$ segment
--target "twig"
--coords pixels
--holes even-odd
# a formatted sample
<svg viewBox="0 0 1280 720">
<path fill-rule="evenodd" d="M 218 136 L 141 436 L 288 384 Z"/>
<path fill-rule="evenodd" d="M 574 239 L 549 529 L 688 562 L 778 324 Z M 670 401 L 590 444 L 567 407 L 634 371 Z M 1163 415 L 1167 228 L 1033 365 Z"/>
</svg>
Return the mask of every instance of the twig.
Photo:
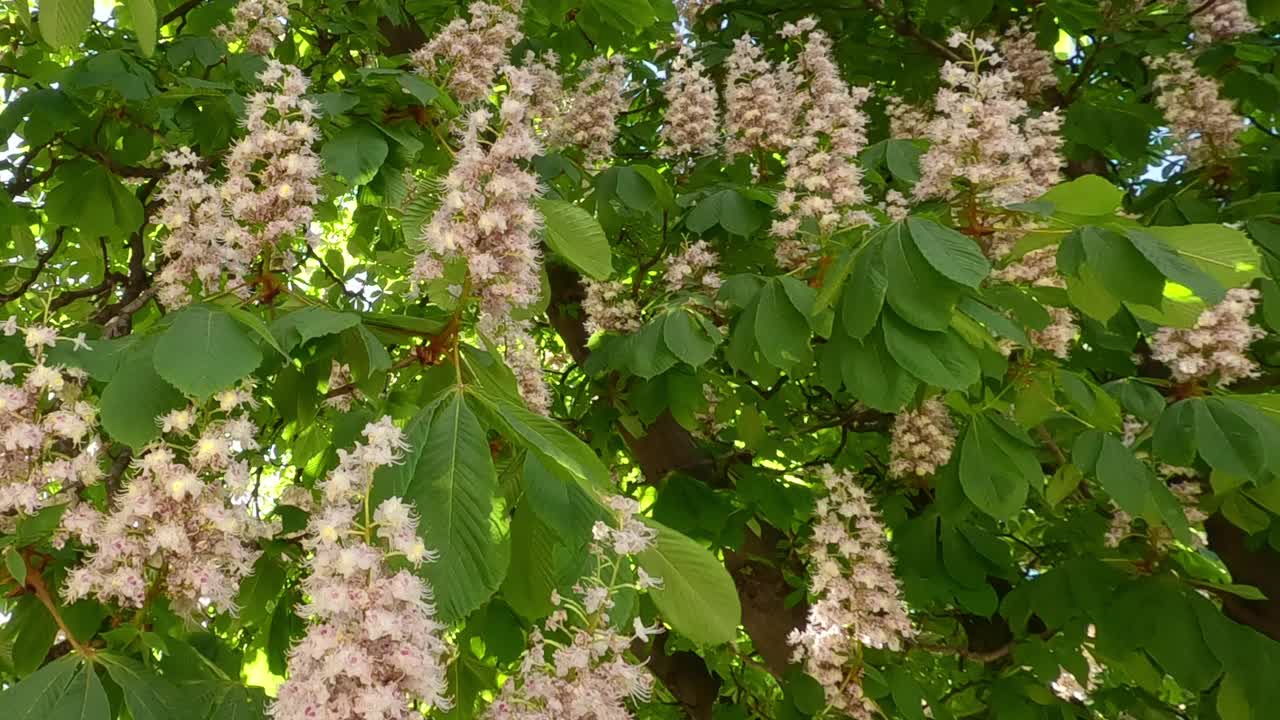
<svg viewBox="0 0 1280 720">
<path fill-rule="evenodd" d="M 28 555 L 24 552 L 23 559 L 27 569 L 25 582 L 26 586 L 31 588 L 37 598 L 46 608 L 72 647 L 85 658 L 90 659 L 94 656 L 94 651 L 89 647 L 81 643 L 76 639 L 59 612 L 57 607 L 39 570 L 33 566 Z"/>
<path fill-rule="evenodd" d="M 13 292 L 0 294 L 0 303 L 7 303 L 23 295 L 36 281 L 52 257 L 59 249 L 64 239 L 65 228 L 59 227 L 55 233 L 55 238 L 47 250 L 39 255 L 36 265 L 29 277 Z"/>
</svg>

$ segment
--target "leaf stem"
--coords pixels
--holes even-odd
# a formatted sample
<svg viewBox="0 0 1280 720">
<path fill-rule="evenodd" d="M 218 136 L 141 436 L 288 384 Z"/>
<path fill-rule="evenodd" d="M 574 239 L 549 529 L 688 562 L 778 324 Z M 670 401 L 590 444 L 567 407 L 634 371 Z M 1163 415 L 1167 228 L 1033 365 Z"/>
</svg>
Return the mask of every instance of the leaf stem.
<svg viewBox="0 0 1280 720">
<path fill-rule="evenodd" d="M 26 585 L 31 588 L 36 597 L 45 607 L 51 615 L 73 649 L 88 660 L 92 660 L 95 654 L 92 648 L 79 642 L 68 627 L 60 613 L 39 570 L 30 561 L 29 554 L 24 552 L 23 559 L 27 567 Z"/>
</svg>

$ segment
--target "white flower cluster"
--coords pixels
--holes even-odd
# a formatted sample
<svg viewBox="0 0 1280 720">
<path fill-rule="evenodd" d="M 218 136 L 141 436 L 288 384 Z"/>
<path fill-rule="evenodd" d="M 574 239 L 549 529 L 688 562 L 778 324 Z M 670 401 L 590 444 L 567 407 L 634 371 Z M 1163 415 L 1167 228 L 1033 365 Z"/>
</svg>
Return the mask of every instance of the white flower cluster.
<svg viewBox="0 0 1280 720">
<path fill-rule="evenodd" d="M 963 194 L 999 206 L 1037 198 L 1060 180 L 1062 166 L 1060 129 L 1062 120 L 1056 110 L 1033 116 L 1025 100 L 1017 97 L 1018 79 L 1012 71 L 998 66 L 1001 60 L 990 40 L 969 38 L 958 31 L 948 40 L 951 47 L 967 47 L 974 59 L 967 62 L 947 62 L 942 69 L 943 85 L 936 94 L 935 113 L 924 134 L 932 146 L 921 158 L 921 178 L 913 190 L 914 200 L 951 199 Z M 956 179 L 965 184 L 957 188 Z"/>
<path fill-rule="evenodd" d="M 251 384 L 216 395 L 217 409 L 206 412 L 192 407 L 174 411 L 157 419 L 167 437 L 152 445 L 135 463 L 130 479 L 105 513 L 84 502 L 72 508 L 62 517 L 63 530 L 94 549 L 69 573 L 62 592 L 69 602 L 90 596 L 127 607 L 143 607 L 150 592 L 166 596 L 175 612 L 192 619 L 203 616 L 208 605 L 220 611 L 235 612 L 234 599 L 242 582 L 261 553 L 257 540 L 272 536 L 274 527 L 251 516 L 240 499 L 249 491 L 250 464 L 239 456 L 258 448 L 256 428 L 246 413 L 253 404 Z"/>
<path fill-rule="evenodd" d="M 10 317 L 0 328 L 4 335 L 11 337 L 21 332 L 26 349 L 33 362 L 11 364 L 0 360 L 0 533 L 11 532 L 20 516 L 33 514 L 53 503 L 59 491 L 95 484 L 102 476 L 96 451 L 99 445 L 95 434 L 96 410 L 91 404 L 80 399 L 84 374 L 79 370 L 49 364 L 45 353 L 60 341 L 70 342 L 81 348 L 86 348 L 83 334 L 76 338 L 61 337 L 54 328 L 41 325 L 19 327 L 16 317 Z"/>
<path fill-rule="evenodd" d="M 525 64 L 535 82 L 530 116 L 538 118 L 538 131 L 549 149 L 575 147 L 582 149 L 587 165 L 601 164 L 611 157 L 612 145 L 618 134 L 617 118 L 629 103 L 624 91 L 627 75 L 623 55 L 595 56 L 579 69 L 583 77 L 570 89 L 566 89 L 562 78 L 556 70 L 558 58 L 554 52 L 547 52 L 538 60 L 527 54 Z"/>
<path fill-rule="evenodd" d="M 859 155 L 865 147 L 867 118 L 860 108 L 870 94 L 866 88 L 851 88 L 843 79 L 833 58 L 830 38 L 816 27 L 816 20 L 809 18 L 783 26 L 780 36 L 804 42 L 796 62 L 795 73 L 800 80 L 795 133 L 786 156 L 786 173 L 775 205 L 779 216 L 770 231 L 779 241 L 776 252 L 780 266 L 790 269 L 804 265 L 816 247 L 805 237 L 810 231 L 824 236 L 844 227 L 871 223 L 870 215 L 852 208 L 866 203 Z M 812 230 L 801 225 L 812 224 Z"/>
<path fill-rule="evenodd" d="M 360 511 L 376 469 L 396 463 L 406 446 L 402 434 L 387 416 L 363 428 L 364 441 L 348 452 L 339 450 L 339 464 L 321 484 L 323 500 L 311 519 L 304 544 L 312 551 L 304 587 L 311 602 L 299 609 L 310 621 L 306 634 L 290 651 L 287 679 L 269 710 L 275 720 L 411 720 L 422 716 L 410 703 L 447 708 L 445 668 L 448 649 L 442 637 L 444 626 L 436 619 L 429 586 L 407 568 L 392 572 L 389 557 L 401 557 L 414 565 L 434 558 L 418 537 L 416 516 L 400 498 L 389 498 L 362 519 Z"/>
<path fill-rule="evenodd" d="M 1250 18 L 1246 0 L 1209 0 L 1206 4 L 1205 0 L 1187 0 L 1188 7 L 1196 12 L 1191 16 L 1190 21 L 1196 42 L 1206 44 L 1230 40 L 1237 36 L 1257 31 L 1259 26 Z"/>
<path fill-rule="evenodd" d="M 356 401 L 363 398 L 363 393 L 353 386 L 353 375 L 349 364 L 339 362 L 335 359 L 331 361 L 331 365 L 324 405 L 334 408 L 341 412 L 349 411 Z"/>
<path fill-rule="evenodd" d="M 677 11 L 681 18 L 687 23 L 691 25 L 705 12 L 710 8 L 720 4 L 721 0 L 676 0 L 675 3 Z"/>
<path fill-rule="evenodd" d="M 901 478 L 921 478 L 930 476 L 949 462 L 956 440 L 956 429 L 948 409 L 937 396 L 924 401 L 919 408 L 903 411 L 896 416 L 891 433 L 889 472 L 891 476 Z"/>
<path fill-rule="evenodd" d="M 1216 375 L 1218 384 L 1224 387 L 1241 379 L 1257 376 L 1257 365 L 1246 353 L 1251 343 L 1265 336 L 1265 331 L 1249 322 L 1249 317 L 1253 314 L 1259 294 L 1256 290 L 1237 288 L 1228 291 L 1222 302 L 1202 312 L 1193 328 L 1160 327 L 1150 338 L 1151 356 L 1168 366 L 1176 382 L 1188 382 L 1204 380 Z"/>
<path fill-rule="evenodd" d="M 470 19 L 457 18 L 446 25 L 425 45 L 412 53 L 411 62 L 420 74 L 441 80 L 454 99 L 465 105 L 486 98 L 494 86 L 499 69 L 507 63 L 510 50 L 522 37 L 519 27 L 519 13 L 523 0 L 503 0 L 497 4 L 480 1 L 472 2 L 468 8 Z"/>
<path fill-rule="evenodd" d="M 805 671 L 825 687 L 827 705 L 854 718 L 869 720 L 878 714 L 874 703 L 864 696 L 857 679 L 860 675 L 859 661 L 861 645 L 898 651 L 915 633 L 900 593 L 882 523 L 864 490 L 857 485 L 853 475 L 824 466 L 819 473 L 828 494 L 817 501 L 813 540 L 809 546 L 812 602 L 806 627 L 793 631 L 788 640 L 795 649 L 794 662 L 804 662 Z"/>
<path fill-rule="evenodd" d="M 201 160 L 185 147 L 165 156 L 172 169 L 157 193 L 162 205 L 158 220 L 171 230 L 161 243 L 167 262 L 158 277 L 159 299 L 168 307 L 180 306 L 190 301 L 187 283 L 198 278 L 208 291 L 215 288 L 224 273 L 229 275 L 236 293 L 246 296 L 251 264 L 265 248 L 278 244 L 284 237 L 307 227 L 313 216 L 312 206 L 320 199 L 316 181 L 322 172 L 321 161 L 311 147 L 320 135 L 315 123 L 319 108 L 304 96 L 308 83 L 299 69 L 270 60 L 266 69 L 257 78 L 271 89 L 254 93 L 248 100 L 245 121 L 246 135 L 233 145 L 226 160 L 227 179 L 220 185 L 213 184 L 199 166 Z"/>
<path fill-rule="evenodd" d="M 1236 111 L 1233 102 L 1221 96 L 1218 81 L 1198 72 L 1191 57 L 1183 53 L 1175 53 L 1147 59 L 1147 63 L 1157 75 L 1154 85 L 1157 92 L 1156 103 L 1163 113 L 1177 150 L 1186 155 L 1191 164 L 1200 165 L 1231 155 L 1238 147 L 1238 135 L 1245 129 L 1245 121 Z"/>
<path fill-rule="evenodd" d="M 586 315 L 585 326 L 589 334 L 608 332 L 626 334 L 637 330 L 641 325 L 641 316 L 640 309 L 629 293 L 626 286 L 616 281 L 585 281 L 585 297 L 582 303 L 582 309 Z"/>
<path fill-rule="evenodd" d="M 783 151 L 790 146 L 795 120 L 795 95 L 799 81 L 788 65 L 775 65 L 765 58 L 761 47 L 746 35 L 734 41 L 733 50 L 726 62 L 725 93 L 725 126 L 727 138 L 725 148 L 728 155 Z"/>
<path fill-rule="evenodd" d="M 651 577 L 631 559 L 651 545 L 657 534 L 637 517 L 638 503 L 621 496 L 610 498 L 608 503 L 618 516 L 617 527 L 598 521 L 594 527 L 591 551 L 595 561 L 595 572 L 574 586 L 574 597 L 563 597 L 554 591 L 551 599 L 556 608 L 540 628 L 534 628 L 519 673 L 507 681 L 486 714 L 490 720 L 629 720 L 632 716 L 625 704 L 627 700 L 646 701 L 651 697 L 653 678 L 643 664 L 628 661 L 625 656 L 634 639 L 643 642 L 663 630 L 657 626 L 645 626 L 638 616 L 633 623 L 630 636 L 617 631 L 610 615 L 618 593 L 625 590 L 645 591 L 661 585 L 660 579 Z M 634 571 L 635 581 L 619 580 Z"/>
<path fill-rule="evenodd" d="M 890 124 L 890 134 L 892 138 L 906 139 L 921 138 L 926 137 L 930 120 L 930 114 L 926 109 L 910 104 L 898 97 L 892 96 L 886 100 L 886 111 Z"/>
<path fill-rule="evenodd" d="M 539 193 L 538 179 L 527 164 L 541 152 L 528 112 L 535 81 L 528 70 L 509 66 L 503 70 L 509 87 L 496 117 L 486 108 L 472 110 L 462 131 L 462 145 L 441 185 L 441 203 L 423 231 L 424 251 L 417 257 L 411 277 L 417 284 L 443 277 L 445 261 L 466 262 L 468 288 L 480 299 L 481 329 L 491 339 L 504 344 L 526 401 L 533 408 L 545 413 L 550 403 L 534 341 L 528 336 L 527 323 L 512 319 L 512 311 L 532 304 L 541 292 L 540 254 L 535 233 L 543 220 L 532 204 Z"/>
<path fill-rule="evenodd" d="M 232 23 L 220 25 L 215 29 L 215 33 L 226 42 L 242 41 L 246 50 L 257 55 L 270 55 L 286 31 L 286 22 L 289 11 L 289 4 L 287 0 L 241 0 L 232 11 Z"/>
<path fill-rule="evenodd" d="M 1054 71 L 1054 58 L 1051 53 L 1039 47 L 1035 30 L 1026 24 L 1018 24 L 1009 28 L 999 41 L 999 51 L 1004 60 L 1005 67 L 1012 72 L 1019 89 L 1020 96 L 1025 100 L 1032 101 L 1039 99 L 1045 90 L 1057 85 L 1057 77 Z"/>
<path fill-rule="evenodd" d="M 718 97 L 715 86 L 701 61 L 696 59 L 690 46 L 683 42 L 679 47 L 662 91 L 669 104 L 659 134 L 663 144 L 658 153 L 660 157 L 696 156 L 714 152 L 719 142 L 719 124 Z"/>
<path fill-rule="evenodd" d="M 710 247 L 706 241 L 699 241 L 689 245 L 679 254 L 668 259 L 664 275 L 664 281 L 669 292 L 676 293 L 687 290 L 698 290 L 713 294 L 717 292 L 721 285 L 721 279 L 716 269 L 719 263 L 719 257 Z"/>
</svg>

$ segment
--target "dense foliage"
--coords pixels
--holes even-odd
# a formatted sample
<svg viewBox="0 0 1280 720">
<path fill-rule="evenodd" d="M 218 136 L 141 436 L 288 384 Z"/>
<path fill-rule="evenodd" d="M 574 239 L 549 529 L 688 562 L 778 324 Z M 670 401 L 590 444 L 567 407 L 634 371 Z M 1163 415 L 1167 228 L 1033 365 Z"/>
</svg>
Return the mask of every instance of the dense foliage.
<svg viewBox="0 0 1280 720">
<path fill-rule="evenodd" d="M 0 183 L 0 689 L 4 720 L 378 720 L 394 718 L 768 718 L 1265 720 L 1280 697 L 1280 343 L 1280 2 L 1232 0 L 684 0 L 240 0 L 15 0 L 0 7 Z"/>
</svg>

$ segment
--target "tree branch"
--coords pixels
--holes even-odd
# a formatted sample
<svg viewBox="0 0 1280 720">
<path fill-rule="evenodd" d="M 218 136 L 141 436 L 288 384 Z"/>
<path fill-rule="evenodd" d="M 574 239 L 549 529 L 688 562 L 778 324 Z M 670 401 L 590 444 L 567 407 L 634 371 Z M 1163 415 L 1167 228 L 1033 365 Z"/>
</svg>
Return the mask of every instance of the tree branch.
<svg viewBox="0 0 1280 720">
<path fill-rule="evenodd" d="M 58 251 L 64 240 L 65 228 L 59 227 L 55 232 L 55 238 L 46 251 L 38 256 L 36 265 L 29 277 L 16 289 L 9 293 L 0 294 L 0 303 L 7 303 L 22 296 L 36 281 L 54 254 Z"/>
</svg>

